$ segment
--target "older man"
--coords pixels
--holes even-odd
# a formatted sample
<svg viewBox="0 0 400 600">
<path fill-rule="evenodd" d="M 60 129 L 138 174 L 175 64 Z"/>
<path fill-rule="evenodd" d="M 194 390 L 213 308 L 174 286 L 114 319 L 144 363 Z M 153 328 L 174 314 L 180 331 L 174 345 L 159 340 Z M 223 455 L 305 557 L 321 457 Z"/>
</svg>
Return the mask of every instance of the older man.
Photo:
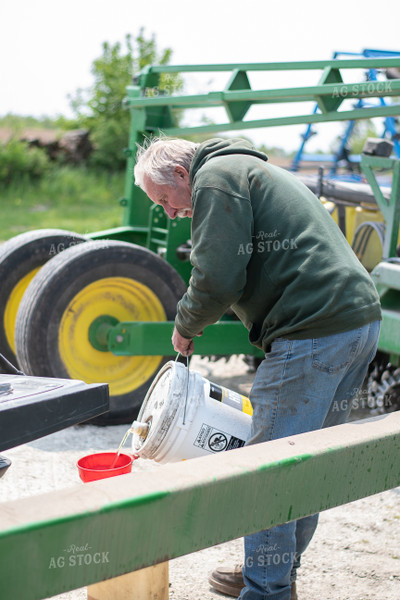
<svg viewBox="0 0 400 600">
<path fill-rule="evenodd" d="M 252 433 L 249 445 L 342 423 L 349 417 L 353 397 L 359 391 L 376 350 L 381 316 L 379 298 L 370 277 L 355 256 L 341 232 L 317 198 L 293 175 L 267 162 L 267 156 L 242 139 L 213 139 L 198 145 L 184 140 L 155 139 L 145 148 L 139 149 L 134 178 L 153 202 L 162 206 L 170 218 L 192 217 L 192 274 L 187 292 L 178 304 L 172 342 L 176 351 L 184 355 L 193 353 L 193 339 L 231 308 L 249 331 L 249 341 L 264 351 L 265 358 L 258 367 L 250 395 L 253 408 Z M 296 598 L 295 579 L 301 555 L 309 543 L 317 525 L 317 514 L 245 537 L 245 558 L 243 568 L 215 570 L 209 582 L 218 590 L 245 600 L 292 600 Z"/>
</svg>

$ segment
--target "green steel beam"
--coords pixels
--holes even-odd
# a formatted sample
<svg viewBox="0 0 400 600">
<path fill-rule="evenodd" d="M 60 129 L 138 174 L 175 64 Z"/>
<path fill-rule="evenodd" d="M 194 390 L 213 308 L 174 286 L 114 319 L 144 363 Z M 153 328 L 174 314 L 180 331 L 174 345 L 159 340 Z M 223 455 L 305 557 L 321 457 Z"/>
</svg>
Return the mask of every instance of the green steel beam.
<svg viewBox="0 0 400 600">
<path fill-rule="evenodd" d="M 7 590 L 7 597 L 22 600 L 37 600 L 129 572 L 251 533 L 343 504 L 398 486 L 400 482 L 400 411 L 362 422 L 357 422 L 247 447 L 219 454 L 163 466 L 152 472 L 139 472 L 81 485 L 40 496 L 0 504 L 0 590 Z"/>
<path fill-rule="evenodd" d="M 129 147 L 126 151 L 127 161 L 126 165 L 125 188 L 125 195 L 121 202 L 124 207 L 123 220 L 123 225 L 130 226 L 147 227 L 148 215 L 151 202 L 143 190 L 136 186 L 134 182 L 134 168 L 136 161 L 137 144 L 142 144 L 144 140 L 144 133 L 146 130 L 146 115 L 142 109 L 131 109 L 130 112 L 131 117 L 129 139 Z M 138 87 L 136 90 L 131 90 L 130 95 L 140 95 L 141 91 Z M 132 200 L 134 196 L 134 203 Z"/>
<path fill-rule="evenodd" d="M 389 261 L 396 256 L 400 222 L 400 160 L 366 155 L 361 156 L 361 167 L 373 192 L 379 208 L 385 220 L 385 236 L 383 244 L 383 260 L 373 269 L 371 276 L 377 288 L 380 297 L 382 308 L 382 320 L 378 347 L 380 351 L 391 355 L 391 361 L 398 362 L 399 353 L 400 327 L 400 267 L 398 263 Z M 390 198 L 384 196 L 376 178 L 374 170 L 393 171 Z"/>
<path fill-rule="evenodd" d="M 168 242 L 166 246 L 165 258 L 170 265 L 178 272 L 188 286 L 192 269 L 188 254 L 185 261 L 179 258 L 179 247 L 183 244 L 187 244 L 191 238 L 191 219 L 186 218 L 173 220 L 166 218 L 168 230 Z"/>
<path fill-rule="evenodd" d="M 400 222 L 400 161 L 396 159 L 364 155 L 361 156 L 361 167 L 371 187 L 378 205 L 385 220 L 386 226 L 385 237 L 383 247 L 383 259 L 396 256 Z M 385 198 L 377 181 L 373 169 L 393 170 L 391 193 L 389 199 Z"/>
<path fill-rule="evenodd" d="M 228 90 L 224 91 L 210 92 L 206 94 L 150 97 L 142 96 L 132 98 L 128 97 L 126 101 L 129 107 L 139 108 L 151 106 L 169 106 L 173 108 L 189 108 L 222 106 L 226 102 L 275 103 L 281 103 L 292 100 L 298 102 L 313 101 L 318 97 L 326 97 L 336 99 L 343 99 L 348 98 L 352 99 L 377 97 L 398 96 L 400 91 L 400 80 L 392 80 L 385 82 L 372 82 L 340 83 L 336 82 L 313 86 L 259 90 L 246 89 L 233 91 Z"/>
<path fill-rule="evenodd" d="M 149 72 L 154 73 L 174 73 L 197 72 L 220 72 L 237 70 L 246 71 L 276 71 L 299 70 L 312 70 L 323 69 L 327 67 L 331 67 L 338 69 L 361 68 L 359 69 L 381 68 L 400 67 L 400 58 L 390 57 L 375 58 L 336 59 L 317 61 L 274 62 L 272 63 L 236 63 L 214 64 L 178 65 L 157 65 L 149 67 Z"/>
<path fill-rule="evenodd" d="M 93 240 L 106 239 L 130 242 L 144 246 L 148 232 L 148 228 L 142 227 L 121 226 L 110 229 L 98 231 L 87 234 L 88 237 Z"/>
<path fill-rule="evenodd" d="M 173 355 L 174 351 L 171 342 L 174 322 L 122 322 L 114 327 L 110 327 L 108 342 L 109 350 L 116 355 L 145 355 L 166 356 Z M 218 355 L 247 354 L 263 356 L 263 352 L 249 343 L 247 331 L 240 321 L 221 321 L 206 328 L 203 335 L 195 338 L 195 354 L 204 355 Z"/>
<path fill-rule="evenodd" d="M 252 89 L 246 72 L 242 70 L 234 70 L 226 86 L 226 91 L 233 90 L 237 90 Z M 230 120 L 233 122 L 243 119 L 251 105 L 251 102 L 235 102 L 237 103 L 224 102 L 225 108 Z"/>
<path fill-rule="evenodd" d="M 400 105 L 391 105 L 357 109 L 346 111 L 336 111 L 328 113 L 306 114 L 294 116 L 278 117 L 263 119 L 216 124 L 193 126 L 166 128 L 160 127 L 153 130 L 162 130 L 166 135 L 175 136 L 183 136 L 195 133 L 214 133 L 226 131 L 242 130 L 263 127 L 280 126 L 341 121 L 371 118 L 376 117 L 395 116 L 400 114 Z"/>
</svg>

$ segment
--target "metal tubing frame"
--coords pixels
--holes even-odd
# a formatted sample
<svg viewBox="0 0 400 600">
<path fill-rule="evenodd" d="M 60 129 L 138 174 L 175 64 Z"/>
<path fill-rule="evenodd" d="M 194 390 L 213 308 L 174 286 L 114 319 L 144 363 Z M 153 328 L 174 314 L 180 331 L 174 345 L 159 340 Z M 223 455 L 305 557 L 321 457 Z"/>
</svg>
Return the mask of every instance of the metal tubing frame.
<svg viewBox="0 0 400 600">
<path fill-rule="evenodd" d="M 376 58 L 353 58 L 318 61 L 263 63 L 249 63 L 149 66 L 143 69 L 127 89 L 126 105 L 131 111 L 130 147 L 127 152 L 128 159 L 125 198 L 121 201 L 125 205 L 124 225 L 146 227 L 150 203 L 144 193 L 134 185 L 132 173 L 136 154 L 136 144 L 142 142 L 144 137 L 154 135 L 161 131 L 167 135 L 179 137 L 196 133 L 213 133 L 264 127 L 352 120 L 364 118 L 396 116 L 400 114 L 400 104 L 357 108 L 350 110 L 338 110 L 344 99 L 349 98 L 400 96 L 400 78 L 384 82 L 366 82 L 344 83 L 340 69 L 370 69 L 400 67 L 400 58 L 391 56 L 388 52 Z M 160 74 L 197 73 L 203 72 L 231 72 L 225 90 L 203 94 L 186 96 L 182 94 L 147 97 L 147 90 L 158 89 Z M 296 71 L 322 71 L 319 84 L 314 86 L 279 89 L 251 90 L 246 72 L 263 72 Z M 322 113 L 307 114 L 251 120 L 243 119 L 251 105 L 261 103 L 303 102 L 309 100 L 316 102 Z M 193 107 L 206 107 L 225 106 L 229 122 L 177 128 L 174 124 L 172 110 Z"/>
<path fill-rule="evenodd" d="M 383 249 L 383 260 L 396 256 L 396 252 L 400 220 L 400 160 L 374 156 L 363 155 L 361 158 L 361 167 L 371 187 L 378 205 L 386 223 L 385 239 Z M 375 176 L 373 169 L 393 170 L 392 186 L 390 199 L 386 199 L 383 195 Z"/>
<path fill-rule="evenodd" d="M 363 106 L 349 110 L 338 110 L 345 99 L 394 96 L 400 96 L 400 78 L 386 81 L 344 83 L 340 70 L 345 69 L 370 69 L 400 67 L 400 58 L 384 52 L 375 58 L 350 58 L 321 61 L 203 65 L 149 66 L 142 70 L 127 91 L 126 105 L 131 113 L 131 126 L 127 165 L 125 196 L 120 203 L 125 207 L 122 234 L 131 241 L 144 246 L 164 256 L 188 284 L 191 270 L 190 264 L 177 258 L 177 248 L 189 238 L 188 223 L 184 220 L 169 221 L 154 208 L 144 192 L 134 184 L 133 171 L 137 147 L 145 138 L 161 131 L 165 134 L 179 137 L 197 133 L 210 133 L 272 126 L 354 120 L 364 118 L 398 116 L 400 112 L 400 103 L 381 106 Z M 149 97 L 147 91 L 158 87 L 161 74 L 196 73 L 202 72 L 231 72 L 225 90 L 203 94 L 186 96 L 182 94 Z M 261 90 L 251 90 L 247 72 L 263 72 L 296 71 L 322 71 L 318 85 Z M 245 121 L 244 117 L 252 104 L 267 104 L 302 102 L 310 100 L 315 101 L 321 112 L 291 116 L 284 116 Z M 225 106 L 229 122 L 179 128 L 174 126 L 173 109 Z M 121 344 L 113 344 L 113 351 L 126 354 L 129 346 L 133 354 L 155 354 L 154 348 L 145 348 L 143 334 L 148 327 L 160 327 L 154 339 L 161 339 L 156 348 L 166 347 L 162 339 L 169 326 L 161 323 L 147 324 L 132 323 L 125 326 L 131 338 L 129 344 L 125 333 Z M 243 347 L 242 334 L 238 339 L 224 334 L 219 339 L 218 354 L 241 353 Z M 203 354 L 216 353 L 215 346 L 207 344 L 208 336 L 197 340 L 196 347 L 201 346 Z M 248 354 L 260 353 L 247 342 Z M 141 350 L 133 335 L 139 334 L 143 344 Z M 228 328 L 228 321 L 223 321 L 220 326 Z M 236 330 L 242 327 L 242 333 L 247 335 L 242 325 L 237 325 Z M 112 232 L 105 232 L 106 237 L 114 237 Z M 95 237 L 103 237 L 100 231 Z"/>
<path fill-rule="evenodd" d="M 117 356 L 128 355 L 145 355 L 166 356 L 170 355 L 172 350 L 171 343 L 174 322 L 122 322 L 109 330 L 108 349 Z M 216 356 L 220 355 L 243 354 L 252 355 L 263 357 L 264 353 L 249 342 L 247 331 L 240 321 L 221 321 L 208 326 L 201 337 L 196 336 L 194 354 L 203 355 L 209 354 L 212 348 L 212 354 Z"/>
<path fill-rule="evenodd" d="M 390 354 L 392 364 L 399 364 L 400 316 L 400 265 L 396 256 L 396 251 L 398 242 L 400 222 L 400 160 L 374 156 L 362 155 L 361 160 L 361 167 L 371 187 L 377 203 L 385 221 L 385 232 L 382 261 L 376 266 L 371 275 L 380 296 L 382 308 L 382 319 L 378 350 Z M 374 169 L 391 170 L 393 174 L 390 198 L 385 198 L 376 179 Z"/>
<path fill-rule="evenodd" d="M 211 64 L 181 65 L 154 65 L 146 67 L 139 73 L 136 82 L 141 86 L 143 79 L 153 74 L 169 73 L 202 72 L 224 72 L 237 70 L 246 71 L 285 71 L 308 70 L 320 70 L 330 67 L 337 69 L 350 69 L 359 68 L 363 69 L 374 68 L 383 68 L 396 67 L 400 66 L 400 60 L 397 56 L 383 54 L 381 57 L 371 58 L 337 59 L 313 61 L 292 61 L 265 63 L 233 63 Z"/>
<path fill-rule="evenodd" d="M 355 124 L 355 121 L 349 121 L 345 131 L 342 135 L 340 145 L 332 158 L 325 158 L 326 161 L 332 162 L 329 173 L 331 177 L 335 176 L 342 156 Z M 392 51 L 372 49 L 364 49 L 361 53 L 335 51 L 332 57 L 336 60 L 344 56 L 372 58 L 387 57 L 400 57 L 400 51 Z M 400 159 L 400 143 L 396 138 L 397 134 L 394 117 L 386 117 L 384 130 L 381 137 L 384 138 L 388 132 L 394 144 L 395 155 Z M 304 148 L 306 143 L 311 136 L 310 125 L 308 125 L 305 132 L 302 136 L 302 141 L 293 161 L 292 160 L 291 170 L 296 172 L 303 157 Z M 366 76 L 368 81 L 378 81 L 378 73 L 377 69 L 373 67 L 369 67 Z M 381 105 L 385 106 L 385 100 L 382 96 L 379 100 Z M 356 106 L 360 108 L 363 104 L 363 101 L 361 98 Z M 314 112 L 318 111 L 318 104 L 315 104 Z M 303 160 L 310 160 L 308 155 Z M 354 162 L 359 157 L 352 157 Z M 357 176 L 353 178 L 357 181 Z M 314 161 L 314 157 L 310 158 Z"/>
</svg>

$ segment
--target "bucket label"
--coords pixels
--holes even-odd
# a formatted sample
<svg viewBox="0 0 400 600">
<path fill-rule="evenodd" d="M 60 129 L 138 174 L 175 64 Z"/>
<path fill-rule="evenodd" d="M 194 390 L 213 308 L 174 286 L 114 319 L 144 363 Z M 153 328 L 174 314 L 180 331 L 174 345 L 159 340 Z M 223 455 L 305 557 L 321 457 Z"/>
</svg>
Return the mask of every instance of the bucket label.
<svg viewBox="0 0 400 600">
<path fill-rule="evenodd" d="M 245 413 L 251 416 L 253 411 L 251 404 L 248 398 L 243 395 L 211 382 L 210 383 L 210 389 L 209 393 L 210 397 L 222 403 L 232 407 Z"/>
<path fill-rule="evenodd" d="M 203 423 L 198 434 L 194 442 L 194 445 L 210 452 L 220 452 L 237 448 L 244 446 L 245 441 L 220 430 L 218 430 L 207 424 Z"/>
</svg>

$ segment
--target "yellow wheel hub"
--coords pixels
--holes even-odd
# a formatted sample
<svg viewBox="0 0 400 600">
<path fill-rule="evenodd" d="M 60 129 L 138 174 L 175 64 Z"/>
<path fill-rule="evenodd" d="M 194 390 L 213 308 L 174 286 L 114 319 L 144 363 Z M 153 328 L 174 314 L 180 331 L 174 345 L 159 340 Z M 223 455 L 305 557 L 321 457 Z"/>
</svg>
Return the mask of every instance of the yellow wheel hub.
<svg viewBox="0 0 400 600">
<path fill-rule="evenodd" d="M 83 380 L 87 383 L 106 382 L 110 387 L 110 394 L 114 396 L 126 394 L 138 388 L 148 380 L 158 368 L 162 359 L 162 356 L 116 356 L 109 352 L 98 350 L 89 342 L 89 328 L 94 320 L 104 315 L 112 316 L 119 321 L 166 321 L 166 315 L 161 302 L 151 289 L 143 284 L 128 278 L 118 277 L 111 277 L 96 281 L 82 289 L 71 301 L 64 312 L 59 327 L 59 350 L 61 358 L 71 378 Z"/>
<path fill-rule="evenodd" d="M 29 284 L 41 267 L 34 269 L 20 279 L 13 289 L 7 301 L 4 314 L 4 328 L 7 341 L 14 354 L 16 353 L 15 342 L 15 326 L 18 309 L 23 296 Z"/>
</svg>

